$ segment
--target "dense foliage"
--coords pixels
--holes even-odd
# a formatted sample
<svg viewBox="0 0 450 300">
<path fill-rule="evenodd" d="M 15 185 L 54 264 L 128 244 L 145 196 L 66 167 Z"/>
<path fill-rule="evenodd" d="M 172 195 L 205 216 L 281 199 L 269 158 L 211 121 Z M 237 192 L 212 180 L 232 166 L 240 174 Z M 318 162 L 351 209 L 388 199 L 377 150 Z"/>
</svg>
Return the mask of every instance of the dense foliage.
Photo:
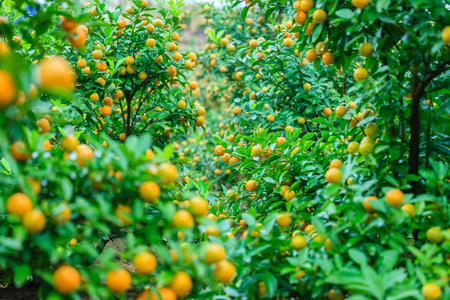
<svg viewBox="0 0 450 300">
<path fill-rule="evenodd" d="M 189 15 L 182 1 L 168 0 L 152 5 L 143 0 L 132 0 L 127 7 L 110 8 L 105 1 L 95 0 L 83 6 L 77 1 L 54 0 L 42 5 L 29 1 L 0 1 L 0 276 L 2 287 L 26 288 L 30 281 L 38 285 L 40 299 L 79 299 L 85 296 L 95 299 L 275 299 L 448 299 L 450 268 L 450 171 L 449 167 L 450 141 L 450 9 L 444 0 L 351 0 L 252 1 L 231 0 L 198 5 L 191 10 L 201 12 L 208 41 L 202 50 L 184 53 L 179 44 L 183 37 L 183 16 L 193 23 L 198 16 Z"/>
</svg>

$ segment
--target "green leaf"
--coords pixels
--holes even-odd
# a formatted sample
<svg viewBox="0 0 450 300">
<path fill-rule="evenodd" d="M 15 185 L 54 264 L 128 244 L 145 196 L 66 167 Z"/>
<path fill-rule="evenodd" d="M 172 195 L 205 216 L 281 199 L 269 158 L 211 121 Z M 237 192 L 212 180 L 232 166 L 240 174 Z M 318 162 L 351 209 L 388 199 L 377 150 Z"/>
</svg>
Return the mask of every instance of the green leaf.
<svg viewBox="0 0 450 300">
<path fill-rule="evenodd" d="M 349 254 L 350 258 L 358 264 L 363 265 L 367 264 L 367 258 L 365 254 L 359 250 L 353 248 L 349 250 Z"/>
<path fill-rule="evenodd" d="M 14 282 L 16 287 L 19 288 L 23 287 L 31 275 L 31 270 L 30 266 L 26 265 L 18 265 L 14 270 Z"/>
<path fill-rule="evenodd" d="M 263 279 L 267 292 L 269 296 L 275 296 L 275 292 L 277 291 L 278 281 L 277 283 L 277 278 L 272 273 L 268 272 L 264 272 L 263 275 Z"/>
<path fill-rule="evenodd" d="M 336 15 L 341 18 L 347 19 L 351 19 L 353 18 L 355 14 L 352 10 L 345 8 L 346 9 L 341 9 L 335 12 Z"/>
<path fill-rule="evenodd" d="M 247 6 L 242 10 L 241 15 L 241 21 L 244 22 L 245 22 L 246 17 L 249 9 L 250 7 L 251 6 Z"/>
</svg>

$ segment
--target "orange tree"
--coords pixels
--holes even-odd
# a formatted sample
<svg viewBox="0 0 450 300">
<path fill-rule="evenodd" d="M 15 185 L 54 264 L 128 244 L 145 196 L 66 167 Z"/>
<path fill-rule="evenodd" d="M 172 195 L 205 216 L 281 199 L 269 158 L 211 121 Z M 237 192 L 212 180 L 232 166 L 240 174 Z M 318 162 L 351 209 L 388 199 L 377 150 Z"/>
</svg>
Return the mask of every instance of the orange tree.
<svg viewBox="0 0 450 300">
<path fill-rule="evenodd" d="M 233 169 L 223 193 L 210 199 L 216 203 L 215 213 L 222 218 L 238 220 L 241 226 L 246 226 L 240 250 L 233 257 L 240 261 L 238 273 L 243 275 L 235 283 L 233 296 L 254 294 L 317 297 L 327 294 L 330 299 L 342 299 L 344 294 L 378 299 L 404 297 L 434 299 L 448 295 L 447 278 L 444 271 L 448 266 L 448 242 L 441 238 L 436 249 L 434 234 L 448 236 L 448 181 L 448 146 L 447 142 L 448 104 L 445 84 L 448 80 L 448 11 L 442 1 L 430 3 L 403 1 L 392 2 L 368 1 L 247 1 L 245 6 L 237 6 L 241 1 L 227 1 L 223 15 L 211 5 L 203 7 L 208 23 L 207 30 L 214 46 L 208 45 L 200 59 L 210 72 L 223 73 L 236 83 L 237 90 L 230 99 L 232 115 L 228 132 L 217 132 L 215 153 Z M 274 34 L 258 34 L 258 26 L 249 20 L 264 17 Z M 436 261 L 427 264 L 424 253 L 435 248 Z M 421 131 L 414 101 L 415 97 L 420 97 Z M 381 278 L 395 278 L 401 282 L 394 287 Z M 241 16 L 233 25 L 227 22 L 232 14 Z M 420 145 L 415 139 L 418 135 L 424 142 Z M 424 170 L 417 173 L 418 161 Z M 398 32 L 394 38 L 386 32 Z"/>
<path fill-rule="evenodd" d="M 209 209 L 207 201 L 191 193 L 179 191 L 177 168 L 169 162 L 173 151 L 171 147 L 159 148 L 148 133 L 138 136 L 129 136 L 122 145 L 108 136 L 111 131 L 97 132 L 98 138 L 84 132 L 92 128 L 89 123 L 78 123 L 66 103 L 68 99 L 81 104 L 80 98 L 85 92 L 76 81 L 78 75 L 68 62 L 72 57 L 63 43 L 55 46 L 50 34 L 68 38 L 72 46 L 81 46 L 86 26 L 75 24 L 86 18 L 82 14 L 78 16 L 76 4 L 65 11 L 56 0 L 54 4 L 39 6 L 40 15 L 12 25 L 13 15 L 23 10 L 24 2 L 2 9 L 0 79 L 1 95 L 0 120 L 1 185 L 0 200 L 0 274 L 2 287 L 12 284 L 21 289 L 30 279 L 40 286 L 39 296 L 46 299 L 79 298 L 79 294 L 88 295 L 94 298 L 107 299 L 129 292 L 131 297 L 172 299 L 201 294 L 214 295 L 220 287 L 217 282 L 228 283 L 235 275 L 235 266 L 226 259 L 226 251 L 220 239 L 216 238 L 214 243 L 206 241 L 206 235 L 217 235 L 229 228 L 228 222 L 217 223 L 213 215 L 206 217 Z M 79 108 L 82 115 L 93 112 L 82 104 Z M 42 28 L 31 34 L 44 20 L 47 32 Z M 106 31 L 111 30 L 108 24 L 96 24 Z M 27 33 L 31 33 L 27 38 L 11 38 Z M 117 243 L 117 248 L 105 247 L 107 243 Z M 203 188 L 200 193 L 206 198 L 208 192 Z M 122 91 L 130 93 L 126 84 Z M 164 69 L 160 80 L 166 79 Z M 137 78 L 126 77 L 131 83 Z M 172 89 L 170 95 L 178 96 Z M 46 55 L 57 53 L 61 56 Z M 25 41 L 19 46 L 20 39 Z"/>
</svg>

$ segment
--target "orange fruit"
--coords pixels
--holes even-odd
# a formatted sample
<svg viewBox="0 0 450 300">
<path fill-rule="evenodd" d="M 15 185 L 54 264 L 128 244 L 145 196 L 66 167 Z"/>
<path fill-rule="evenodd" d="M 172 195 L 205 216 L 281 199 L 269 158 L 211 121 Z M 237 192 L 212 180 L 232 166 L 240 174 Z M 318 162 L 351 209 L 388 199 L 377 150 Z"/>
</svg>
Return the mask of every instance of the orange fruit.
<svg viewBox="0 0 450 300">
<path fill-rule="evenodd" d="M 359 51 L 360 55 L 364 56 L 365 57 L 369 57 L 371 56 L 373 51 L 373 47 L 371 43 L 364 43 L 360 45 Z"/>
<path fill-rule="evenodd" d="M 431 243 L 436 244 L 440 244 L 442 241 L 444 237 L 442 233 L 440 228 L 436 227 L 431 227 L 433 228 L 429 228 L 426 233 L 427 240 Z"/>
<path fill-rule="evenodd" d="M 219 282 L 226 283 L 230 282 L 235 275 L 236 273 L 236 267 L 230 262 L 226 260 L 221 260 L 223 261 L 218 262 L 214 271 L 214 275 L 215 279 L 219 281 Z"/>
<path fill-rule="evenodd" d="M 350 142 L 347 147 L 347 151 L 349 154 L 353 154 L 359 151 L 359 144 L 356 142 Z"/>
<path fill-rule="evenodd" d="M 269 115 L 268 117 L 267 115 L 267 121 L 271 123 L 274 122 L 275 118 L 273 115 Z"/>
<path fill-rule="evenodd" d="M 159 288 L 157 293 L 150 291 L 142 291 L 137 297 L 138 300 L 177 300 L 177 297 L 175 293 L 171 289 L 164 287 L 160 287 L 162 288 Z"/>
<path fill-rule="evenodd" d="M 343 165 L 342 161 L 338 159 L 333 159 L 330 163 L 330 167 L 328 168 L 332 169 L 330 168 L 335 168 L 340 169 Z"/>
<path fill-rule="evenodd" d="M 33 204 L 30 198 L 26 195 L 22 193 L 15 193 L 8 198 L 6 202 L 6 210 L 9 214 L 13 214 L 17 215 L 21 217 L 27 213 L 28 212 L 32 210 L 33 206 Z"/>
<path fill-rule="evenodd" d="M 61 141 L 61 146 L 65 151 L 70 152 L 74 151 L 78 146 L 79 144 L 79 142 L 75 137 L 71 136 L 65 136 Z"/>
<path fill-rule="evenodd" d="M 327 16 L 326 12 L 321 9 L 317 9 L 313 14 L 313 21 L 318 24 L 324 23 L 327 18 Z"/>
<path fill-rule="evenodd" d="M 38 72 L 41 86 L 44 90 L 60 92 L 70 92 L 74 90 L 76 77 L 74 71 L 68 62 L 64 58 L 60 57 L 55 57 L 42 60 L 38 68 Z"/>
<path fill-rule="evenodd" d="M 15 141 L 11 146 L 11 154 L 15 161 L 16 160 L 17 162 L 21 162 L 29 160 L 32 157 L 30 156 L 28 147 L 24 142 L 20 141 Z"/>
<path fill-rule="evenodd" d="M 442 31 L 441 33 L 441 37 L 445 44 L 450 44 L 450 26 L 446 26 Z"/>
<path fill-rule="evenodd" d="M 336 109 L 336 116 L 341 118 L 342 117 L 346 114 L 347 110 L 344 106 L 338 106 Z"/>
<path fill-rule="evenodd" d="M 368 73 L 366 69 L 364 68 L 358 68 L 354 70 L 354 77 L 357 82 L 367 79 L 368 75 Z"/>
<path fill-rule="evenodd" d="M 336 168 L 330 168 L 325 174 L 325 179 L 326 179 L 328 183 L 332 183 L 332 184 L 340 182 L 342 178 L 342 174 L 340 170 Z"/>
<path fill-rule="evenodd" d="M 173 164 L 169 163 L 164 163 L 159 166 L 158 170 L 158 174 L 160 177 L 162 183 L 165 184 L 169 184 L 174 183 L 177 181 L 177 177 L 178 173 L 177 169 Z"/>
<path fill-rule="evenodd" d="M 94 157 L 94 155 L 93 151 L 88 145 L 84 144 L 81 144 L 76 147 L 77 157 L 76 161 L 77 161 L 80 166 L 85 166 L 87 165 L 87 161 L 92 161 Z"/>
<path fill-rule="evenodd" d="M 185 297 L 189 294 L 192 289 L 193 285 L 191 277 L 186 273 L 181 271 L 180 271 L 176 273 L 175 273 L 169 285 L 171 290 L 173 290 L 177 297 L 181 297 L 181 298 Z"/>
<path fill-rule="evenodd" d="M 322 59 L 323 63 L 326 65 L 330 65 L 334 63 L 334 57 L 332 53 L 328 52 L 327 52 L 323 54 Z"/>
<path fill-rule="evenodd" d="M 317 54 L 316 50 L 312 49 L 311 49 L 306 52 L 306 59 L 311 62 L 315 61 L 317 58 Z"/>
<path fill-rule="evenodd" d="M 3 70 L 0 70 L 0 90 L 2 91 L 0 94 L 0 108 L 3 108 L 9 105 L 15 100 L 16 96 L 16 84 L 12 76 L 7 72 Z"/>
<path fill-rule="evenodd" d="M 190 210 L 194 216 L 204 216 L 207 214 L 208 210 L 208 202 L 202 198 L 198 196 L 195 196 L 190 200 L 189 207 Z"/>
<path fill-rule="evenodd" d="M 401 210 L 405 212 L 411 218 L 415 215 L 416 211 L 416 209 L 414 205 L 410 203 L 405 203 L 401 208 Z"/>
<path fill-rule="evenodd" d="M 155 257 L 152 253 L 148 252 L 142 252 L 134 256 L 133 260 L 133 264 L 138 274 L 146 275 L 150 274 L 156 269 L 157 265 L 157 261 Z"/>
<path fill-rule="evenodd" d="M 325 42 L 320 42 L 318 43 L 317 44 L 315 48 L 316 50 L 319 54 L 323 54 L 327 52 L 328 52 L 329 47 L 328 46 Z"/>
<path fill-rule="evenodd" d="M 258 186 L 258 183 L 254 180 L 250 180 L 246 182 L 246 189 L 250 192 L 254 192 Z"/>
<path fill-rule="evenodd" d="M 205 251 L 205 262 L 209 264 L 213 264 L 225 259 L 226 258 L 226 254 L 225 250 L 223 246 L 215 243 L 210 243 L 206 246 Z"/>
<path fill-rule="evenodd" d="M 300 7 L 298 8 L 302 9 L 300 10 L 306 13 L 312 8 L 314 7 L 314 1 L 312 0 L 303 0 L 301 1 L 300 2 Z"/>
<path fill-rule="evenodd" d="M 68 40 L 73 47 L 76 48 L 80 48 L 84 46 L 86 42 L 87 34 L 87 32 L 83 30 L 83 27 L 79 26 L 75 31 L 69 34 L 68 39 Z"/>
<path fill-rule="evenodd" d="M 323 112 L 326 117 L 327 115 L 327 117 L 331 115 L 332 113 L 332 112 L 331 108 L 327 108 L 329 107 L 325 108 Z"/>
<path fill-rule="evenodd" d="M 81 277 L 78 271 L 74 267 L 67 265 L 63 265 L 56 270 L 53 275 L 53 284 L 56 290 L 63 295 L 67 295 L 72 293 L 76 291 L 79 286 L 81 281 Z"/>
<path fill-rule="evenodd" d="M 392 207 L 397 207 L 401 206 L 404 200 L 404 195 L 402 191 L 398 189 L 392 189 L 386 193 L 385 198 L 388 205 Z"/>
<path fill-rule="evenodd" d="M 173 217 L 172 224 L 177 228 L 192 228 L 194 224 L 194 220 L 191 214 L 186 210 L 180 210 L 176 212 Z"/>
<path fill-rule="evenodd" d="M 239 115 L 241 112 L 241 108 L 239 107 L 235 107 L 233 110 L 234 115 Z"/>
<path fill-rule="evenodd" d="M 309 91 L 311 88 L 311 84 L 309 83 L 305 83 L 303 86 L 303 88 L 307 91 Z"/>
<path fill-rule="evenodd" d="M 141 199 L 146 202 L 151 203 L 156 203 L 156 200 L 158 200 L 160 196 L 160 187 L 154 182 L 148 181 L 143 183 L 142 183 L 139 188 L 139 194 Z"/>
<path fill-rule="evenodd" d="M 22 218 L 22 222 L 24 226 L 30 234 L 35 234 L 41 232 L 45 227 L 46 219 L 44 214 L 40 210 L 36 209 L 33 209 L 28 211 L 24 214 Z"/>
<path fill-rule="evenodd" d="M 128 290 L 131 285 L 131 276 L 128 271 L 124 269 L 119 269 L 121 270 L 114 270 L 108 271 L 107 275 L 106 276 L 106 285 L 110 291 L 116 294 L 122 293 Z"/>
<path fill-rule="evenodd" d="M 292 220 L 288 213 L 281 213 L 283 214 L 278 214 L 276 218 L 277 223 L 281 228 L 285 228 L 289 226 L 290 225 Z"/>
<path fill-rule="evenodd" d="M 126 205 L 120 204 L 115 208 L 115 209 L 114 213 L 116 217 L 117 218 L 121 221 L 123 225 L 127 226 L 131 224 L 132 220 L 131 213 L 132 215 L 132 211 L 130 207 Z"/>
<path fill-rule="evenodd" d="M 374 196 L 369 196 L 365 198 L 363 203 L 363 207 L 367 213 L 373 213 L 377 211 L 377 210 L 370 205 L 369 201 L 373 201 L 378 200 L 378 198 Z"/>
<path fill-rule="evenodd" d="M 421 292 L 425 300 L 438 300 L 441 294 L 441 290 L 439 286 L 433 283 L 427 283 L 422 287 Z"/>
<path fill-rule="evenodd" d="M 369 0 L 352 0 L 352 4 L 357 8 L 364 9 L 368 4 Z"/>
<path fill-rule="evenodd" d="M 295 235 L 291 240 L 290 244 L 292 248 L 298 251 L 302 250 L 303 249 L 307 246 L 307 242 L 304 236 L 300 235 Z"/>
<path fill-rule="evenodd" d="M 117 23 L 117 27 L 120 29 L 124 29 L 126 26 L 126 22 L 123 20 L 119 20 Z"/>
</svg>

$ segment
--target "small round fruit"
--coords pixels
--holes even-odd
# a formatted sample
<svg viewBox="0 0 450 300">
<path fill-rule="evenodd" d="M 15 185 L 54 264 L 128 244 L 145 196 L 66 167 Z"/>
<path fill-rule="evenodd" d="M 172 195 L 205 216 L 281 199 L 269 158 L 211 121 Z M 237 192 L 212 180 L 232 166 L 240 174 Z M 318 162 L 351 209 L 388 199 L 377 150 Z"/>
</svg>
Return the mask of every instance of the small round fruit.
<svg viewBox="0 0 450 300">
<path fill-rule="evenodd" d="M 46 221 L 45 215 L 38 209 L 32 209 L 23 215 L 22 222 L 24 226 L 30 234 L 35 234 L 40 232 L 44 230 Z"/>
<path fill-rule="evenodd" d="M 360 81 L 364 80 L 368 77 L 368 73 L 366 69 L 364 68 L 358 68 L 354 70 L 354 79 L 359 82 Z"/>
<path fill-rule="evenodd" d="M 22 193 L 15 193 L 8 198 L 6 202 L 6 210 L 9 214 L 13 214 L 17 215 L 21 217 L 27 213 L 28 212 L 32 210 L 33 206 L 33 204 L 30 198 L 26 195 Z"/>
<path fill-rule="evenodd" d="M 340 170 L 335 168 L 332 168 L 328 170 L 325 175 L 325 179 L 326 179 L 328 183 L 332 183 L 332 184 L 340 182 L 342 178 L 342 174 Z"/>
<path fill-rule="evenodd" d="M 427 283 L 422 287 L 421 292 L 425 300 L 438 300 L 441 294 L 441 290 L 439 286 L 433 283 Z"/>
<path fill-rule="evenodd" d="M 370 205 L 369 201 L 373 201 L 378 200 L 378 198 L 374 196 L 369 196 L 365 198 L 363 203 L 363 207 L 367 213 L 373 213 L 377 211 L 377 210 Z"/>
<path fill-rule="evenodd" d="M 150 274 L 156 269 L 157 265 L 157 261 L 155 257 L 152 253 L 148 252 L 142 252 L 134 256 L 133 261 L 134 266 L 138 274 L 146 275 Z"/>
<path fill-rule="evenodd" d="M 216 267 L 214 271 L 214 276 L 219 282 L 226 283 L 230 282 L 235 275 L 236 273 L 236 267 L 230 262 L 226 260 L 222 260 L 216 264 Z"/>
<path fill-rule="evenodd" d="M 210 243 L 206 246 L 205 251 L 205 262 L 209 264 L 214 264 L 225 259 L 226 258 L 226 254 L 225 250 L 223 246 L 215 243 Z"/>
<path fill-rule="evenodd" d="M 426 233 L 427 240 L 431 243 L 436 244 L 440 244 L 442 241 L 444 237 L 442 233 L 440 228 L 436 227 L 431 227 L 433 228 L 429 228 Z"/>
<path fill-rule="evenodd" d="M 128 290 L 131 285 L 131 276 L 127 270 L 123 269 L 119 270 L 112 270 L 107 273 L 106 278 L 106 285 L 110 291 L 116 294 L 119 294 L 124 292 Z"/>
<path fill-rule="evenodd" d="M 297 235 L 293 237 L 290 244 L 292 248 L 298 251 L 299 251 L 307 247 L 307 242 L 304 236 L 300 235 Z"/>
<path fill-rule="evenodd" d="M 401 190 L 397 189 L 392 189 L 386 193 L 385 198 L 388 205 L 392 207 L 397 207 L 401 206 L 404 200 L 404 194 Z"/>
<path fill-rule="evenodd" d="M 79 273 L 76 269 L 71 266 L 67 265 L 63 265 L 56 270 L 53 275 L 53 284 L 55 288 L 60 294 L 67 295 L 77 290 L 79 286 L 81 281 L 81 277 Z"/>
</svg>

